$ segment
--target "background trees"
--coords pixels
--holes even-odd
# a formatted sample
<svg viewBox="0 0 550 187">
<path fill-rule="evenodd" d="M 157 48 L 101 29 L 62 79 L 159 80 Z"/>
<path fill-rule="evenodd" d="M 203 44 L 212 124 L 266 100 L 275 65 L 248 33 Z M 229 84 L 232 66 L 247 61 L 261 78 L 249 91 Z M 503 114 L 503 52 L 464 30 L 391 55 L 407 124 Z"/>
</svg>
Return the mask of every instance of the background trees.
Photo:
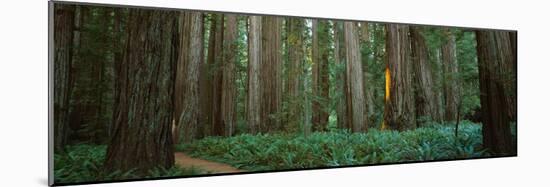
<svg viewBox="0 0 550 187">
<path fill-rule="evenodd" d="M 426 42 L 422 33 L 422 27 L 411 26 L 409 30 L 410 31 L 411 45 L 411 56 L 413 65 L 414 73 L 415 96 L 416 112 L 417 119 L 421 123 L 432 121 L 441 121 L 441 116 L 438 108 L 439 106 L 439 100 L 436 91 L 435 82 L 433 74 L 432 65 L 430 64 Z"/>
<path fill-rule="evenodd" d="M 304 79 L 303 75 L 305 50 L 304 39 L 305 22 L 303 19 L 295 18 L 288 18 L 287 23 L 288 21 L 287 43 L 288 47 L 288 62 L 287 71 L 288 79 L 286 83 L 288 95 L 287 97 L 288 107 L 287 124 L 284 124 L 287 130 L 296 130 L 300 126 L 303 113 L 302 106 L 302 92 L 304 88 L 302 83 Z"/>
<path fill-rule="evenodd" d="M 322 21 L 312 20 L 312 89 L 313 95 L 312 118 L 313 131 L 322 131 L 326 129 L 329 115 L 328 108 L 325 107 L 329 99 L 329 53 L 330 41 L 328 21 Z"/>
</svg>

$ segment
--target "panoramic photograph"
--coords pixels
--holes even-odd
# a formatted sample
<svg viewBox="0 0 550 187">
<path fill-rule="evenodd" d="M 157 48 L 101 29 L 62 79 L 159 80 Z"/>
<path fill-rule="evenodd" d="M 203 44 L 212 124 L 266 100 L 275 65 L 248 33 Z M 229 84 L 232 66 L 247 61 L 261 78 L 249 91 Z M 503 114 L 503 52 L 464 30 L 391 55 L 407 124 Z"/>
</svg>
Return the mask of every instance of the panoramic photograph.
<svg viewBox="0 0 550 187">
<path fill-rule="evenodd" d="M 210 11 L 85 5 L 55 2 L 50 11 L 52 52 L 50 66 L 53 111 L 52 138 L 54 183 L 58 185 L 228 174 L 394 164 L 517 156 L 517 31 L 361 21 L 215 12 Z"/>
</svg>

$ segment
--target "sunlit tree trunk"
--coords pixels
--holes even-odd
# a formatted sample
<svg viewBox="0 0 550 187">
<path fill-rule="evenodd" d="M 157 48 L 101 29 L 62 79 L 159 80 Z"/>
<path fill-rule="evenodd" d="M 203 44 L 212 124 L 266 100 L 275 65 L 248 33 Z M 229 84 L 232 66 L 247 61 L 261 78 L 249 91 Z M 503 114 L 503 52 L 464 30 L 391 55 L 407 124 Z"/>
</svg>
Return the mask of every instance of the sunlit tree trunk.
<svg viewBox="0 0 550 187">
<path fill-rule="evenodd" d="M 270 132 L 281 128 L 282 114 L 281 116 L 282 108 L 282 95 L 283 91 L 282 78 L 282 69 L 283 65 L 282 60 L 282 44 L 281 39 L 282 23 L 282 19 L 278 17 L 268 16 L 264 16 L 262 19 L 262 45 L 260 73 L 261 77 L 260 80 L 261 94 L 262 92 L 261 101 L 261 132 Z"/>
<path fill-rule="evenodd" d="M 416 127 L 414 91 L 412 81 L 413 69 L 410 57 L 409 28 L 408 26 L 399 24 L 386 24 L 386 52 L 387 56 L 386 79 L 386 91 L 385 96 L 384 125 L 391 129 L 402 130 L 412 129 Z"/>
<path fill-rule="evenodd" d="M 483 146 L 498 155 L 511 155 L 516 154 L 516 147 L 513 141 L 510 127 L 511 119 L 509 114 L 510 108 L 516 106 L 509 103 L 509 97 L 514 96 L 516 83 L 514 66 L 515 60 L 513 49 L 510 40 L 509 33 L 504 31 L 489 31 L 481 30 L 476 32 L 477 50 L 479 67 L 480 93 L 482 120 Z"/>
<path fill-rule="evenodd" d="M 355 23 L 351 22 L 344 22 L 344 37 L 346 52 L 346 77 L 347 83 L 346 94 L 347 112 L 348 116 L 347 118 L 353 132 L 359 132 L 366 131 L 365 102 L 365 97 L 363 85 L 363 75 L 359 42 L 359 38 Z"/>
<path fill-rule="evenodd" d="M 174 164 L 172 135 L 170 129 L 173 116 L 173 97 L 175 66 L 177 59 L 176 47 L 178 42 L 176 36 L 177 30 L 174 12 L 132 9 L 130 13 L 124 55 L 124 60 L 120 62 L 120 71 L 116 72 L 116 81 L 119 81 L 119 98 L 115 101 L 116 114 L 115 114 L 113 135 L 109 144 L 104 165 L 107 172 L 121 171 L 126 172 L 133 169 L 140 175 L 145 175 L 151 169 L 157 167 L 171 168 Z"/>
<path fill-rule="evenodd" d="M 414 71 L 415 96 L 416 110 L 416 116 L 419 123 L 430 121 L 440 121 L 440 117 L 438 105 L 438 97 L 435 92 L 434 82 L 432 68 L 428 59 L 428 52 L 426 43 L 420 27 L 415 26 L 411 26 L 410 29 L 412 60 Z"/>
<path fill-rule="evenodd" d="M 248 84 L 247 107 L 247 117 L 249 132 L 255 134 L 260 132 L 260 115 L 261 117 L 260 104 L 260 67 L 261 57 L 262 35 L 262 16 L 250 16 L 249 21 L 248 50 Z"/>
<path fill-rule="evenodd" d="M 54 80 L 54 145 L 56 150 L 61 150 L 66 145 L 69 128 L 68 124 L 69 114 L 69 105 L 71 89 L 70 81 L 71 73 L 72 50 L 73 42 L 74 18 L 74 6 L 70 5 L 56 4 L 54 8 L 54 31 Z"/>
</svg>

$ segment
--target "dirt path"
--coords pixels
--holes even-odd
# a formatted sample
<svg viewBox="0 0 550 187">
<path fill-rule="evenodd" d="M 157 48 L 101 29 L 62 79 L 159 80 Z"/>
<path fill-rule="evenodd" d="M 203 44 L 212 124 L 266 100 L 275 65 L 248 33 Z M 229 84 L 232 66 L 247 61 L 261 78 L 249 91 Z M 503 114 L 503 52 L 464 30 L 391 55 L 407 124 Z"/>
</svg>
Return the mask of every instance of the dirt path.
<svg viewBox="0 0 550 187">
<path fill-rule="evenodd" d="M 240 170 L 227 164 L 215 162 L 210 161 L 196 158 L 193 158 L 181 152 L 176 152 L 175 155 L 175 160 L 177 165 L 183 168 L 188 168 L 195 167 L 195 168 L 203 170 L 209 173 L 228 173 L 243 172 L 243 170 Z"/>
</svg>

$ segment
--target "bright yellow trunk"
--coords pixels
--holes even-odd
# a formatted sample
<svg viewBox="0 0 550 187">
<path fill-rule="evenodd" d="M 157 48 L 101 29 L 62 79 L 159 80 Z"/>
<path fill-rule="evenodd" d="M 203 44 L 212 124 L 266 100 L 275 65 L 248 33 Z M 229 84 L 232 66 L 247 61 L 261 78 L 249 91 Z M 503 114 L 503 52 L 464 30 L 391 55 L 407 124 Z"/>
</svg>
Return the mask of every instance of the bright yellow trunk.
<svg viewBox="0 0 550 187">
<path fill-rule="evenodd" d="M 390 74 L 388 66 L 385 71 L 385 101 L 387 102 L 389 100 L 390 94 Z"/>
<path fill-rule="evenodd" d="M 385 74 L 385 97 L 384 99 L 387 103 L 390 98 L 390 72 L 388 67 L 386 67 Z M 383 120 L 381 125 L 381 129 L 384 130 L 388 128 L 385 122 L 385 120 Z"/>
</svg>

